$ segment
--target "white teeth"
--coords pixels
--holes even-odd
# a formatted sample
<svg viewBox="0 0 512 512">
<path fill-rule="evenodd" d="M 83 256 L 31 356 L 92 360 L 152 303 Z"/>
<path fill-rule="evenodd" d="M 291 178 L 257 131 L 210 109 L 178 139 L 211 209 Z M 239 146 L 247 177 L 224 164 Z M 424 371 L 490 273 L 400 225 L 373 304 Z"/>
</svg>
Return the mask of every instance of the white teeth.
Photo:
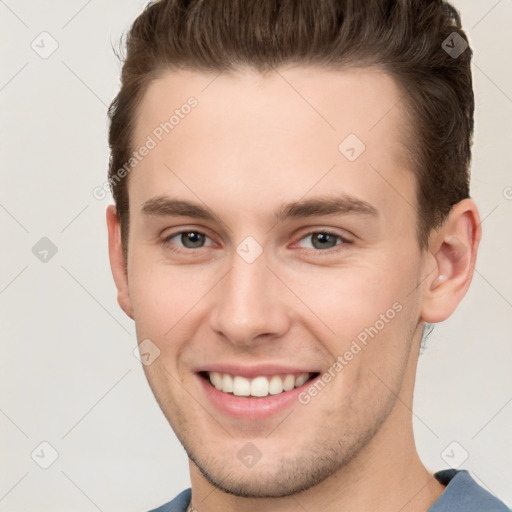
<svg viewBox="0 0 512 512">
<path fill-rule="evenodd" d="M 223 386 L 222 385 L 222 377 L 220 373 L 216 372 L 212 372 L 210 375 L 210 379 L 212 383 L 218 390 L 222 390 Z"/>
<path fill-rule="evenodd" d="M 222 374 L 218 372 L 209 372 L 209 379 L 215 388 L 226 393 L 232 393 L 236 396 L 244 396 L 265 397 L 269 395 L 276 395 L 303 385 L 310 377 L 311 373 L 303 373 L 296 377 L 292 374 L 288 374 L 283 378 L 278 375 L 270 377 L 260 376 L 253 379 L 248 379 L 241 376 L 233 376 L 229 374 Z"/>
<path fill-rule="evenodd" d="M 233 379 L 233 394 L 237 396 L 249 396 L 251 391 L 251 385 L 249 380 L 243 377 L 239 376 L 235 376 Z"/>
<path fill-rule="evenodd" d="M 225 392 L 233 392 L 233 380 L 232 376 L 228 374 L 224 374 L 222 378 L 222 387 L 221 389 Z"/>
<path fill-rule="evenodd" d="M 287 375 L 284 380 L 283 383 L 283 387 L 284 391 L 288 391 L 294 388 L 295 386 L 295 379 L 293 375 Z"/>
<path fill-rule="evenodd" d="M 251 381 L 251 396 L 262 397 L 266 397 L 269 393 L 269 383 L 266 377 L 257 377 Z"/>
<path fill-rule="evenodd" d="M 297 387 L 301 386 L 308 380 L 309 374 L 301 374 L 295 381 L 295 387 Z"/>
<path fill-rule="evenodd" d="M 269 386 L 269 392 L 271 395 L 275 395 L 280 393 L 283 392 L 283 384 L 282 379 L 278 376 L 274 376 L 270 379 Z"/>
</svg>

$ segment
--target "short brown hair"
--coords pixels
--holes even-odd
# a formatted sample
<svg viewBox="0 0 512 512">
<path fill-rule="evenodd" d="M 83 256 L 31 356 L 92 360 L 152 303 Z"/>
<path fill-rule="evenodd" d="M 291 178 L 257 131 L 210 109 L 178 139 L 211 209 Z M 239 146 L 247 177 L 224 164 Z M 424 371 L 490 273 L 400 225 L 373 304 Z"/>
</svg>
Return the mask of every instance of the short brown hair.
<svg viewBox="0 0 512 512">
<path fill-rule="evenodd" d="M 471 71 L 472 51 L 462 30 L 459 15 L 451 5 L 441 0 L 159 0 L 149 3 L 133 24 L 127 36 L 127 51 L 122 70 L 120 91 L 109 108 L 110 129 L 109 138 L 111 153 L 109 165 L 109 181 L 120 219 L 125 258 L 127 254 L 129 207 L 127 184 L 129 176 L 121 180 L 117 173 L 128 161 L 133 150 L 137 109 L 152 80 L 173 69 L 205 71 L 234 71 L 248 66 L 263 72 L 285 65 L 312 65 L 334 70 L 348 66 L 376 66 L 390 74 L 404 93 L 403 99 L 410 127 L 407 143 L 410 148 L 410 163 L 417 182 L 418 238 L 421 248 L 426 248 L 431 230 L 440 226 L 454 204 L 469 196 L 469 171 L 474 123 L 474 100 Z M 460 55 L 449 51 L 450 47 L 464 49 Z"/>
</svg>

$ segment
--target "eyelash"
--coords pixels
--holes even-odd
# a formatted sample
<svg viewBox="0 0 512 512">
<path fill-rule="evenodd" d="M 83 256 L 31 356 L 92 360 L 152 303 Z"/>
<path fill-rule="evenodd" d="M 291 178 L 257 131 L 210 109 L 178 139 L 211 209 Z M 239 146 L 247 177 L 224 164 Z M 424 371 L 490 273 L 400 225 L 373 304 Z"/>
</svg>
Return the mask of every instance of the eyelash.
<svg viewBox="0 0 512 512">
<path fill-rule="evenodd" d="M 306 251 L 311 251 L 315 254 L 332 254 L 342 250 L 344 246 L 354 243 L 349 239 L 334 232 L 327 229 L 323 230 L 312 231 L 302 236 L 299 240 L 299 242 L 312 235 L 319 234 L 328 235 L 339 239 L 342 243 L 337 243 L 334 247 L 326 249 L 307 248 Z M 175 244 L 170 244 L 170 240 L 176 236 L 188 233 L 194 233 L 210 238 L 204 233 L 197 230 L 185 230 L 173 233 L 165 237 L 162 241 L 162 245 L 172 252 L 182 253 L 185 252 L 191 253 L 196 252 L 206 247 L 200 247 L 196 249 L 190 248 L 177 248 Z"/>
</svg>

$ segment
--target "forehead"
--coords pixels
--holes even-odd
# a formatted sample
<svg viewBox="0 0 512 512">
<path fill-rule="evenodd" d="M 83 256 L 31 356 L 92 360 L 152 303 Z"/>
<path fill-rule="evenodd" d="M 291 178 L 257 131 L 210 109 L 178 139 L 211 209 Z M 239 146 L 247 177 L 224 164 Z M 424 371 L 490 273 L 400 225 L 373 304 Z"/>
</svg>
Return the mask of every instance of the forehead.
<svg viewBox="0 0 512 512">
<path fill-rule="evenodd" d="M 267 131 L 270 139 L 274 138 L 272 130 L 281 129 L 289 134 L 292 127 L 295 132 L 323 131 L 335 141 L 347 133 L 357 133 L 368 142 L 391 129 L 393 138 L 398 136 L 404 121 L 401 102 L 402 93 L 393 79 L 379 68 L 351 68 L 343 70 L 330 70 L 311 67 L 296 67 L 274 71 L 263 74 L 251 69 L 220 73 L 195 72 L 180 70 L 166 72 L 159 78 L 151 82 L 137 110 L 135 136 L 139 141 L 161 123 L 169 120 L 173 113 L 183 107 L 191 97 L 195 98 L 200 108 L 194 109 L 194 117 L 197 122 L 187 131 L 187 123 L 183 123 L 179 130 L 173 130 L 173 138 L 179 138 L 179 131 L 188 136 L 191 131 L 207 131 L 215 125 L 216 133 L 211 133 L 211 137 L 217 139 L 230 132 L 233 142 L 238 142 L 250 132 L 261 136 Z M 404 151 L 398 151 L 397 157 Z"/>
<path fill-rule="evenodd" d="M 262 74 L 252 70 L 241 70 L 229 73 L 214 73 L 183 71 L 169 71 L 151 83 L 138 108 L 134 138 L 136 150 L 150 139 L 152 148 L 130 176 L 130 196 L 134 188 L 138 204 L 152 196 L 172 193 L 177 185 L 186 193 L 193 191 L 210 194 L 215 191 L 222 192 L 225 199 L 245 187 L 260 195 L 286 199 L 294 195 L 300 197 L 313 187 L 325 192 L 334 185 L 348 188 L 346 192 L 382 202 L 396 202 L 397 192 L 413 201 L 414 180 L 408 166 L 408 152 L 403 135 L 407 122 L 402 109 L 401 92 L 392 78 L 378 69 L 356 68 L 337 71 L 305 67 L 294 67 Z M 177 176 L 186 176 L 186 190 Z"/>
</svg>

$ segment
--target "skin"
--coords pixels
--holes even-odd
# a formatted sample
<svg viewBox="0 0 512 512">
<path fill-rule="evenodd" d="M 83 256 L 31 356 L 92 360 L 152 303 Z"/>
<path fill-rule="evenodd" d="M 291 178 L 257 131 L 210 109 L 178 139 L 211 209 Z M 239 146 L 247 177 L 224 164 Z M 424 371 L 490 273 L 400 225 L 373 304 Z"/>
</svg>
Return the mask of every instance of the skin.
<svg viewBox="0 0 512 512">
<path fill-rule="evenodd" d="M 148 338 L 160 349 L 160 356 L 144 370 L 157 401 L 189 456 L 193 506 L 200 512 L 221 511 L 369 510 L 390 511 L 426 511 L 445 489 L 420 462 L 414 443 L 411 411 L 417 360 L 424 322 L 441 322 L 450 316 L 469 288 L 481 233 L 477 207 L 470 198 L 457 203 L 443 226 L 431 234 L 428 250 L 420 251 L 416 234 L 417 220 L 414 177 L 407 162 L 407 146 L 399 128 L 408 122 L 398 102 L 401 94 L 394 81 L 378 69 L 325 70 L 297 66 L 263 75 L 247 69 L 221 75 L 187 71 L 168 72 L 151 84 L 139 108 L 135 138 L 137 148 L 170 113 L 193 95 L 199 104 L 129 175 L 130 219 L 127 262 L 123 259 L 119 222 L 114 205 L 108 208 L 109 253 L 120 306 L 135 322 L 139 342 Z M 218 411 L 204 394 L 196 371 L 211 361 L 241 365 L 276 363 L 324 372 L 350 347 L 353 340 L 397 302 L 402 309 L 306 406 L 299 403 L 267 419 L 233 418 Z M 273 220 L 273 214 L 290 201 L 347 194 L 373 205 L 379 215 L 353 213 Z M 152 198 L 164 196 L 193 201 L 214 211 L 219 221 L 179 216 L 146 215 L 141 209 Z M 366 150 L 352 163 L 338 149 L 339 143 L 352 132 L 366 144 Z M 264 250 L 254 262 L 248 264 L 235 250 L 247 236 L 252 236 Z M 252 468 L 245 467 L 236 455 L 250 440 L 263 456 Z M 188 230 L 206 234 L 204 247 L 193 248 L 178 235 L 163 243 L 165 237 Z M 336 243 L 315 249 L 316 233 L 327 230 L 346 239 L 330 238 Z"/>
</svg>

